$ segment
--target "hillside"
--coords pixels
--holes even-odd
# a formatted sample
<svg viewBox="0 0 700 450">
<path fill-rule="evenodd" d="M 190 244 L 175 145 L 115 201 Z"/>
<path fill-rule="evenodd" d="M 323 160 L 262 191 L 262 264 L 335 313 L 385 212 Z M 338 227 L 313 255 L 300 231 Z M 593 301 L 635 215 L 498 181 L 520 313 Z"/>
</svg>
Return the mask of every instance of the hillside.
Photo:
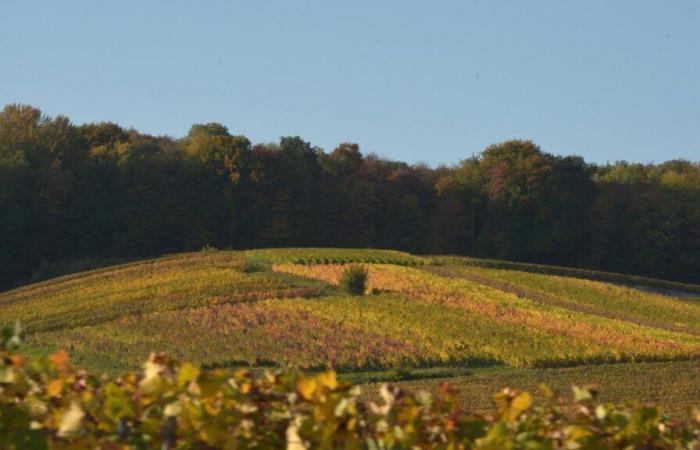
<svg viewBox="0 0 700 450">
<path fill-rule="evenodd" d="M 346 371 L 399 367 L 474 366 L 550 367 L 619 362 L 689 360 L 700 354 L 700 302 L 597 281 L 510 269 L 485 268 L 452 258 L 426 258 L 393 251 L 365 250 L 282 249 L 239 252 L 216 251 L 182 254 L 71 275 L 0 294 L 0 322 L 22 321 L 31 351 L 43 353 L 66 347 L 83 366 L 112 371 L 136 366 L 155 350 L 210 366 L 239 366 L 295 365 L 305 368 L 333 367 Z M 335 286 L 345 263 L 363 262 L 369 269 L 369 294 L 360 298 L 346 295 Z"/>
</svg>

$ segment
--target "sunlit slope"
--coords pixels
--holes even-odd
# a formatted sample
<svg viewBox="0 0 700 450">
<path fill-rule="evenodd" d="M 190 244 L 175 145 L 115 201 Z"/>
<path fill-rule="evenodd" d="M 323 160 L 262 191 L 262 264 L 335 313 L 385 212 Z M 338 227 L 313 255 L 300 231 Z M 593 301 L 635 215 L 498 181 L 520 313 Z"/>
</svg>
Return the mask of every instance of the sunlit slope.
<svg viewBox="0 0 700 450">
<path fill-rule="evenodd" d="M 270 249 L 239 252 L 213 251 L 178 255 L 68 276 L 0 294 L 0 322 L 22 321 L 31 350 L 42 353 L 65 347 L 84 366 L 114 370 L 137 366 L 151 351 L 165 351 L 171 355 L 211 366 L 238 366 L 296 365 L 307 368 L 333 367 L 344 370 L 397 367 L 505 365 L 515 367 L 546 367 L 630 361 L 692 360 L 700 356 L 700 302 L 640 291 L 600 282 L 513 270 L 476 268 L 455 261 L 419 257 L 396 251 L 348 249 Z M 369 268 L 368 294 L 360 297 L 346 296 L 336 285 L 345 264 L 362 263 Z"/>
<path fill-rule="evenodd" d="M 452 265 L 427 268 L 433 273 L 450 278 L 462 279 L 498 289 L 539 303 L 552 305 L 589 314 L 618 319 L 696 335 L 700 335 L 700 294 L 697 299 L 689 298 L 693 293 L 687 292 L 681 297 L 672 297 L 625 286 L 578 278 L 525 272 L 521 271 Z"/>
<path fill-rule="evenodd" d="M 376 292 L 393 292 L 413 307 L 419 305 L 440 312 L 441 317 L 430 325 L 430 318 L 434 316 L 425 309 L 417 315 L 414 332 L 420 342 L 424 335 L 439 336 L 448 359 L 459 351 L 477 347 L 479 354 L 513 366 L 550 366 L 605 362 L 657 360 L 693 358 L 700 354 L 699 339 L 695 334 L 672 330 L 674 323 L 660 319 L 652 325 L 626 320 L 622 316 L 608 317 L 542 302 L 465 278 L 443 276 L 434 272 L 434 267 L 401 267 L 386 265 L 370 266 L 370 289 Z M 335 265 L 277 265 L 276 270 L 318 279 L 333 283 L 338 279 L 342 268 Z M 668 298 L 670 302 L 680 303 L 688 308 L 688 314 L 700 315 L 700 305 L 681 300 Z M 397 307 L 396 314 L 385 318 L 385 322 L 376 324 L 387 328 L 394 321 L 406 323 Z M 451 326 L 466 317 L 471 323 L 461 325 L 456 333 L 450 333 Z M 562 283 L 575 282 L 563 278 Z"/>
<path fill-rule="evenodd" d="M 263 298 L 319 295 L 320 284 L 263 270 L 259 271 L 239 255 L 226 252 L 203 252 L 175 256 L 105 269 L 65 277 L 0 294 L 0 316 L 3 322 L 20 320 L 28 332 L 40 332 L 97 324 L 124 317 L 138 316 L 151 312 L 181 309 L 216 304 L 259 300 Z"/>
</svg>

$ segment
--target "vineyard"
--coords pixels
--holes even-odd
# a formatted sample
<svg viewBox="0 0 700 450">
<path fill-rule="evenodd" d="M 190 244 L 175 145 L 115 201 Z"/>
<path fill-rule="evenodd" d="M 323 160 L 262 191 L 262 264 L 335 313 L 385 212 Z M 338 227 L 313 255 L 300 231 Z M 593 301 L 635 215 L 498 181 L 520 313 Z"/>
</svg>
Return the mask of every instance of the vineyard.
<svg viewBox="0 0 700 450">
<path fill-rule="evenodd" d="M 211 369 L 222 368 L 336 370 L 341 378 L 373 382 L 388 379 L 432 388 L 447 376 L 466 387 L 482 408 L 488 406 L 491 393 L 513 380 L 535 391 L 535 374 L 561 389 L 578 382 L 600 382 L 611 391 L 610 401 L 630 400 L 624 377 L 602 377 L 603 369 L 613 374 L 616 370 L 661 389 L 679 381 L 668 374 L 697 373 L 700 354 L 700 304 L 692 287 L 676 286 L 665 294 L 640 288 L 638 279 L 617 278 L 614 283 L 560 273 L 543 273 L 540 265 L 528 270 L 480 265 L 459 258 L 421 257 L 390 250 L 333 249 L 266 249 L 237 252 L 211 250 L 143 261 L 66 276 L 0 294 L 0 323 L 7 324 L 19 319 L 25 330 L 23 351 L 39 358 L 65 348 L 76 366 L 115 375 L 138 368 L 154 350 Z M 350 295 L 338 286 L 342 271 L 352 264 L 367 267 L 368 279 L 365 295 Z M 668 402 L 675 415 L 687 414 L 700 400 L 700 393 L 692 384 L 684 383 L 674 398 L 682 397 L 683 407 Z M 640 398 L 664 403 L 651 388 Z"/>
<path fill-rule="evenodd" d="M 242 252 L 243 255 L 249 258 L 258 259 L 274 263 L 289 263 L 305 265 L 322 264 L 343 264 L 356 263 L 406 265 L 417 265 L 430 263 L 430 259 L 412 255 L 407 253 L 391 250 L 336 249 L 322 248 L 289 248 L 287 249 L 259 249 Z"/>
<path fill-rule="evenodd" d="M 295 450 L 314 448 L 375 449 L 505 449 L 509 448 L 626 449 L 696 449 L 700 442 L 698 418 L 690 426 L 671 421 L 657 408 L 637 404 L 625 406 L 599 402 L 594 389 L 573 387 L 574 406 L 566 409 L 546 386 L 539 387 L 544 400 L 536 403 L 530 393 L 506 388 L 495 395 L 496 414 L 477 415 L 460 407 L 459 392 L 445 382 L 432 391 L 407 392 L 388 384 L 381 385 L 378 402 L 360 398 L 361 389 L 348 382 L 339 381 L 333 371 L 307 377 L 295 371 L 267 370 L 259 375 L 249 370 L 206 370 L 154 354 L 145 362 L 142 374 L 131 373 L 115 379 L 100 377 L 74 368 L 65 350 L 46 358 L 28 359 L 16 351 L 21 339 L 7 327 L 0 334 L 0 448 L 10 450 L 83 449 L 119 450 L 136 449 L 193 449 L 284 448 Z"/>
<path fill-rule="evenodd" d="M 442 362 L 460 362 L 478 355 L 513 366 L 552 366 L 602 362 L 689 359 L 700 354 L 700 338 L 694 335 L 578 311 L 574 309 L 535 301 L 490 286 L 465 279 L 445 277 L 416 268 L 379 265 L 370 267 L 369 290 L 397 292 L 407 305 L 396 304 L 384 317 L 373 313 L 383 302 L 381 296 L 376 303 L 370 299 L 347 319 L 393 330 L 405 326 L 418 342 L 430 341 L 432 336 L 439 336 L 440 347 L 435 355 L 427 355 L 423 360 L 429 363 L 435 358 Z M 276 270 L 332 282 L 336 281 L 343 267 L 335 265 L 318 265 L 312 266 L 283 265 L 275 266 Z M 333 303 L 324 304 L 314 310 L 325 317 L 340 319 L 347 314 L 344 306 L 333 308 Z M 700 317 L 700 305 L 690 304 L 686 307 Z M 364 311 L 364 318 L 359 314 L 359 310 Z"/>
</svg>

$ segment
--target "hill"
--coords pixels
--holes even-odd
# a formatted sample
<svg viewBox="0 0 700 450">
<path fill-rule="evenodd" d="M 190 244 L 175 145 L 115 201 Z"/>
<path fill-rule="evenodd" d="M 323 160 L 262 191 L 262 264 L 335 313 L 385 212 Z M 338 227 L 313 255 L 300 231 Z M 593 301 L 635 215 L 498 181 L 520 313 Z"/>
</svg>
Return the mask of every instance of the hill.
<svg viewBox="0 0 700 450">
<path fill-rule="evenodd" d="M 236 252 L 215 251 L 181 254 L 69 275 L 0 294 L 0 323 L 20 320 L 26 331 L 27 351 L 41 355 L 67 348 L 78 366 L 114 373 L 139 366 L 153 350 L 209 367 L 266 366 L 297 366 L 311 371 L 331 366 L 357 381 L 410 378 L 453 378 L 474 390 L 472 380 L 490 379 L 483 390 L 492 393 L 495 382 L 506 384 L 509 377 L 532 384 L 536 378 L 560 380 L 606 381 L 597 375 L 610 372 L 600 364 L 627 363 L 623 371 L 633 378 L 642 373 L 646 384 L 670 383 L 669 372 L 697 371 L 700 348 L 700 305 L 697 286 L 612 275 L 614 283 L 591 280 L 601 275 L 551 268 L 445 257 L 420 257 L 397 251 L 344 249 L 272 249 Z M 362 263 L 369 269 L 368 295 L 357 297 L 346 295 L 336 284 L 345 264 Z M 638 288 L 645 287 L 671 289 L 665 294 Z M 700 400 L 700 393 L 688 389 L 690 400 Z M 619 387 L 623 378 L 619 376 L 609 382 Z M 618 388 L 621 400 L 631 391 Z"/>
</svg>

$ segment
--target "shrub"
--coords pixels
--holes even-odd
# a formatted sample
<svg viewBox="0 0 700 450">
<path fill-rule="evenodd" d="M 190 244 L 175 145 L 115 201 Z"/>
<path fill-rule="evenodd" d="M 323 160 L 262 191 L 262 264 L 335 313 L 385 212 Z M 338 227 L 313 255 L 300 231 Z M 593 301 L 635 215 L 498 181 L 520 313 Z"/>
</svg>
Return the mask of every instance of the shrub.
<svg viewBox="0 0 700 450">
<path fill-rule="evenodd" d="M 268 272 L 271 270 L 271 264 L 268 262 L 260 258 L 250 257 L 246 257 L 244 260 L 242 270 L 243 273 Z"/>
<path fill-rule="evenodd" d="M 340 287 L 352 295 L 363 295 L 365 292 L 368 272 L 366 268 L 362 266 L 350 266 L 342 272 L 340 279 Z"/>
</svg>

